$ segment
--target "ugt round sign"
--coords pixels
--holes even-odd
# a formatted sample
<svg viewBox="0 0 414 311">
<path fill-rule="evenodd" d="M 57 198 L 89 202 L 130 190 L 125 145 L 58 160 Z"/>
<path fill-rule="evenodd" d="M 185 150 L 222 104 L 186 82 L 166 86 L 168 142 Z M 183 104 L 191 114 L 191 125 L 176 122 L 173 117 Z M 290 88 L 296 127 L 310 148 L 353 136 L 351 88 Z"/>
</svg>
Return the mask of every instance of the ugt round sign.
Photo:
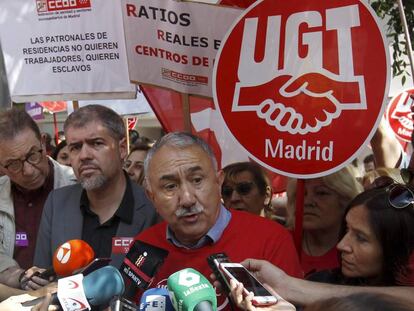
<svg viewBox="0 0 414 311">
<path fill-rule="evenodd" d="M 388 122 L 395 135 L 401 140 L 406 142 L 410 142 L 413 130 L 413 115 L 412 108 L 414 105 L 414 89 L 409 89 L 401 92 L 394 97 L 392 99 L 387 107 L 386 113 L 385 115 Z"/>
<path fill-rule="evenodd" d="M 351 161 L 359 150 L 369 141 L 375 130 L 383 112 L 383 101 L 388 93 L 389 79 L 389 62 L 385 38 L 380 30 L 373 10 L 365 3 L 357 0 L 305 1 L 298 0 L 284 1 L 263 0 L 255 3 L 239 18 L 226 36 L 219 51 L 213 74 L 213 92 L 215 104 L 230 131 L 253 158 L 267 168 L 280 174 L 300 178 L 312 178 L 327 175 L 339 169 Z"/>
</svg>

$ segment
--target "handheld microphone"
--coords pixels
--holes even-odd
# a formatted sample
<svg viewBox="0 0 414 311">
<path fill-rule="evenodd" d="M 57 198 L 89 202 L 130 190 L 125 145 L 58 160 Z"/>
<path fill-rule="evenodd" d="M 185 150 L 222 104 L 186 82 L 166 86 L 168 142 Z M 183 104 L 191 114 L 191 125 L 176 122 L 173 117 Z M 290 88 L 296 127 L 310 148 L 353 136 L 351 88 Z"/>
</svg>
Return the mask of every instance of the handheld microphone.
<svg viewBox="0 0 414 311">
<path fill-rule="evenodd" d="M 168 254 L 168 251 L 152 245 L 136 240 L 131 246 L 120 268 L 121 274 L 123 275 L 126 288 L 125 297 L 131 299 L 135 297 L 137 289 L 145 290 L 149 287 L 156 273 Z"/>
<path fill-rule="evenodd" d="M 94 252 L 92 248 L 89 244 L 82 240 L 78 240 L 74 239 L 66 242 L 59 246 L 54 253 L 53 258 L 53 266 L 47 269 L 38 275 L 40 278 L 47 279 L 51 276 L 55 276 L 64 277 L 69 276 L 73 274 L 78 270 L 86 266 L 91 263 L 95 256 Z"/>
<path fill-rule="evenodd" d="M 164 288 L 152 288 L 145 291 L 142 296 L 140 302 L 138 311 L 174 311 L 174 310 L 169 294 L 168 290 Z"/>
<path fill-rule="evenodd" d="M 215 290 L 209 281 L 199 272 L 191 268 L 187 268 L 179 271 L 170 276 L 167 281 L 167 285 L 174 308 L 178 311 L 210 311 L 217 310 L 217 300 Z"/>
<path fill-rule="evenodd" d="M 55 271 L 58 276 L 68 276 L 74 274 L 78 270 L 88 265 L 94 258 L 95 254 L 92 248 L 89 244 L 82 240 L 78 240 L 74 239 L 67 242 L 58 247 L 55 252 L 53 258 L 53 267 Z"/>
<path fill-rule="evenodd" d="M 139 292 L 142 292 L 149 287 L 157 271 L 163 263 L 169 252 L 163 249 L 146 243 L 141 241 L 135 240 L 131 245 L 130 249 L 125 258 L 120 268 L 120 271 L 124 279 L 125 287 L 125 292 L 123 296 L 119 298 L 114 308 L 116 310 L 136 310 L 137 306 L 132 302 Z"/>
<path fill-rule="evenodd" d="M 83 278 L 82 283 L 84 289 L 84 293 L 87 300 L 91 305 L 96 306 L 107 304 L 113 297 L 122 295 L 124 293 L 125 287 L 121 274 L 114 266 L 106 266 L 92 272 Z M 33 306 L 42 301 L 45 297 L 41 297 L 36 299 L 22 303 L 23 306 Z M 60 304 L 58 297 L 59 289 L 58 287 L 58 293 L 53 293 L 51 304 L 53 305 Z M 78 275 L 67 277 L 67 280 L 80 275 Z"/>
</svg>

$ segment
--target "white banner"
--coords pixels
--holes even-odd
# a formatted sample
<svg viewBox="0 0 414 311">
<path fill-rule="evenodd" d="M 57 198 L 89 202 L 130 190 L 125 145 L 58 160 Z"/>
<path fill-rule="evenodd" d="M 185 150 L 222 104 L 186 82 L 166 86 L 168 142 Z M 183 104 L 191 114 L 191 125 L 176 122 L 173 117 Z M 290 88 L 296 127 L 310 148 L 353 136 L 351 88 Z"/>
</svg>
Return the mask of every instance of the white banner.
<svg viewBox="0 0 414 311">
<path fill-rule="evenodd" d="M 134 92 L 134 88 L 130 85 L 123 28 L 121 5 L 120 1 L 94 0 L 16 0 L 10 1 L 2 0 L 0 4 L 0 38 L 3 50 L 10 91 L 13 98 L 29 95 L 54 94 L 56 99 L 56 94 L 62 94 L 62 98 L 80 99 L 86 97 L 78 96 L 70 96 L 66 94 L 91 93 L 113 93 Z"/>
<path fill-rule="evenodd" d="M 212 90 L 211 83 L 214 60 L 222 39 L 234 20 L 241 14 L 242 10 L 233 8 L 221 7 L 207 4 L 188 2 L 180 2 L 168 0 L 122 0 L 126 41 L 131 81 L 151 84 L 170 88 L 185 93 L 194 94 L 212 97 Z"/>
</svg>

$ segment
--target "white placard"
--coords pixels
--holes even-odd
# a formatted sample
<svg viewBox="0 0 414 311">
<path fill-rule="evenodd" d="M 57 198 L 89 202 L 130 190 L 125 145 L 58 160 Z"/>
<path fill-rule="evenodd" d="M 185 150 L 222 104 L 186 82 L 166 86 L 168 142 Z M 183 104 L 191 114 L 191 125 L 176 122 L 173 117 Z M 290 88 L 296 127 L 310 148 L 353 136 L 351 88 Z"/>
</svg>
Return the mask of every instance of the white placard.
<svg viewBox="0 0 414 311">
<path fill-rule="evenodd" d="M 85 97 L 79 96 L 68 96 L 68 94 L 91 93 L 113 93 L 134 92 L 129 80 L 122 18 L 121 5 L 120 1 L 94 0 L 14 0 L 0 2 L 0 38 L 3 50 L 10 91 L 12 98 L 33 95 L 38 95 L 47 94 L 54 95 L 53 100 L 61 93 L 63 99 L 79 99 Z M 46 100 L 51 97 L 42 97 Z"/>
<path fill-rule="evenodd" d="M 136 99 L 126 100 L 87 100 L 78 102 L 79 107 L 95 104 L 103 105 L 116 111 L 119 115 L 124 116 L 134 115 L 148 113 L 153 113 L 153 112 L 147 100 L 141 91 L 138 86 L 136 97 Z M 72 102 L 68 104 L 67 111 L 69 116 L 74 110 Z"/>
<path fill-rule="evenodd" d="M 190 2 L 182 2 L 167 0 L 122 0 L 127 50 L 131 81 L 151 84 L 170 88 L 185 93 L 195 94 L 212 97 L 211 79 L 214 60 L 222 39 L 232 23 L 242 13 L 240 9 Z"/>
</svg>

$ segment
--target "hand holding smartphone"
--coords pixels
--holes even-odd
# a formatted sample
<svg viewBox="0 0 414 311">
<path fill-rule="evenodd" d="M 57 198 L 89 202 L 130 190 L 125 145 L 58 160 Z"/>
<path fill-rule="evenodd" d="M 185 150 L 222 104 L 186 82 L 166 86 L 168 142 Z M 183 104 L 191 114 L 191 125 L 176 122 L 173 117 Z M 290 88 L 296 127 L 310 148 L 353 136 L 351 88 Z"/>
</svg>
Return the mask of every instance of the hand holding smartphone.
<svg viewBox="0 0 414 311">
<path fill-rule="evenodd" d="M 246 296 L 251 292 L 253 292 L 254 296 L 251 303 L 255 306 L 267 306 L 272 305 L 277 303 L 277 298 L 272 295 L 250 272 L 240 264 L 234 263 L 219 263 L 219 271 L 221 272 L 230 289 L 230 280 L 232 279 L 244 285 L 243 295 Z"/>
</svg>

